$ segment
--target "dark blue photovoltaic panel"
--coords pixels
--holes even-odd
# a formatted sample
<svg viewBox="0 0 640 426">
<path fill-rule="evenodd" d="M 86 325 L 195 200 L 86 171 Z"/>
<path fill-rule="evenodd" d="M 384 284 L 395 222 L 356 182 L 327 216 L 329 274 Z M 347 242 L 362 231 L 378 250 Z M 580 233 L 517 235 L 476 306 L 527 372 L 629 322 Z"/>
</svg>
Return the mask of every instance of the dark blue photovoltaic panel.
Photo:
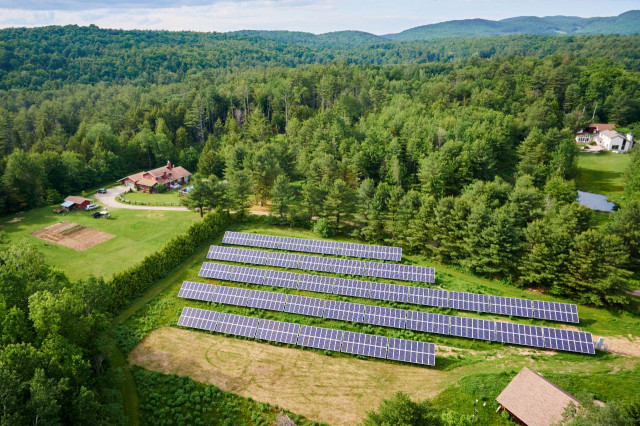
<svg viewBox="0 0 640 426">
<path fill-rule="evenodd" d="M 245 306 L 248 298 L 250 294 L 251 290 L 244 288 L 229 287 L 223 286 L 219 286 L 216 290 L 212 297 L 212 302 L 232 305 L 241 306 Z"/>
<path fill-rule="evenodd" d="M 480 294 L 449 291 L 448 307 L 459 310 L 463 310 L 481 312 L 490 312 L 490 300 L 489 296 Z"/>
<path fill-rule="evenodd" d="M 309 240 L 309 243 L 307 247 L 307 251 L 313 253 L 326 254 L 330 255 L 334 255 L 338 254 L 339 243 L 332 241 Z"/>
<path fill-rule="evenodd" d="M 371 283 L 366 281 L 362 281 L 340 278 L 336 278 L 333 284 L 332 290 L 333 294 L 365 298 L 369 298 L 370 292 Z"/>
<path fill-rule="evenodd" d="M 395 338 L 389 338 L 388 342 L 387 359 L 395 360 L 399 361 L 431 366 L 435 365 L 435 345 L 432 343 L 428 343 Z"/>
<path fill-rule="evenodd" d="M 447 335 L 450 334 L 450 316 L 438 314 L 407 310 L 406 313 L 406 329 Z"/>
<path fill-rule="evenodd" d="M 406 311 L 401 309 L 366 305 L 365 313 L 362 322 L 369 324 L 397 328 L 405 328 L 406 315 Z"/>
<path fill-rule="evenodd" d="M 333 261 L 332 270 L 326 272 L 330 272 L 348 275 L 361 275 L 364 267 L 363 262 L 358 260 L 344 259 L 338 258 Z"/>
<path fill-rule="evenodd" d="M 341 341 L 342 343 L 343 330 L 338 330 L 302 325 L 300 331 L 297 342 L 297 345 L 319 349 L 335 351 L 340 351 Z"/>
<path fill-rule="evenodd" d="M 179 292 L 178 297 L 208 302 L 211 301 L 213 294 L 216 290 L 218 286 L 188 281 L 184 281 Z"/>
<path fill-rule="evenodd" d="M 212 279 L 229 280 L 236 266 L 232 265 L 204 262 L 199 273 L 199 276 L 210 278 Z"/>
<path fill-rule="evenodd" d="M 221 333 L 229 334 L 253 338 L 255 335 L 259 320 L 256 318 L 226 313 L 221 313 L 218 320 L 215 331 Z"/>
<path fill-rule="evenodd" d="M 518 316 L 522 317 L 533 318 L 533 311 L 530 300 L 497 296 L 490 296 L 490 303 L 491 305 L 490 309 L 492 313 L 511 316 Z"/>
<path fill-rule="evenodd" d="M 284 308 L 287 295 L 282 293 L 267 292 L 258 290 L 252 290 L 245 306 L 269 310 L 278 311 L 282 311 Z"/>
<path fill-rule="evenodd" d="M 340 320 L 354 322 L 362 322 L 363 314 L 364 316 L 365 305 L 331 300 L 326 300 L 323 317 Z"/>
<path fill-rule="evenodd" d="M 406 302 L 408 298 L 409 291 L 409 287 L 400 285 L 389 284 L 383 283 L 372 283 L 371 288 L 370 298 L 375 299 L 402 302 Z"/>
<path fill-rule="evenodd" d="M 298 267 L 300 255 L 296 254 L 277 252 L 271 252 L 266 262 L 266 265 L 279 267 L 290 268 L 294 269 Z"/>
<path fill-rule="evenodd" d="M 249 267 L 237 266 L 234 270 L 229 280 L 239 282 L 255 284 L 261 285 L 263 283 L 265 271 L 264 269 L 253 268 Z"/>
<path fill-rule="evenodd" d="M 554 302 L 541 301 L 533 300 L 533 312 L 535 318 L 544 319 L 555 321 L 578 323 L 579 319 L 577 313 L 577 306 L 573 304 L 569 304 Z"/>
<path fill-rule="evenodd" d="M 370 246 L 361 244 L 347 243 L 339 243 L 339 249 L 337 254 L 340 256 L 344 256 L 364 258 L 370 257 L 368 255 Z"/>
<path fill-rule="evenodd" d="M 386 358 L 387 352 L 388 338 L 381 336 L 351 332 L 345 331 L 342 338 L 341 352 L 380 358 Z"/>
<path fill-rule="evenodd" d="M 240 263 L 245 263 L 257 265 L 265 265 L 270 252 L 260 250 L 246 249 L 239 248 L 237 256 L 234 261 Z"/>
<path fill-rule="evenodd" d="M 493 321 L 475 319 L 463 317 L 452 316 L 450 322 L 450 334 L 456 336 L 482 340 L 494 341 L 496 340 L 495 333 L 495 325 Z"/>
<path fill-rule="evenodd" d="M 591 333 L 585 332 L 544 327 L 542 330 L 544 338 L 544 347 L 547 348 L 588 354 L 594 354 L 595 351 Z"/>
<path fill-rule="evenodd" d="M 495 322 L 496 332 L 496 341 L 501 342 L 536 347 L 544 347 L 543 329 L 540 327 L 528 325 L 507 323 L 497 321 Z"/>
<path fill-rule="evenodd" d="M 283 271 L 266 270 L 265 274 L 263 284 L 266 285 L 278 287 L 296 289 L 297 287 L 300 274 Z"/>
<path fill-rule="evenodd" d="M 293 251 L 298 251 L 305 252 L 308 244 L 308 240 L 296 238 L 288 237 L 281 237 L 279 244 L 277 248 L 282 250 Z"/>
<path fill-rule="evenodd" d="M 316 292 L 321 293 L 331 293 L 333 285 L 334 277 L 329 277 L 316 275 L 312 275 L 302 274 L 298 283 L 298 289 L 301 290 Z"/>
<path fill-rule="evenodd" d="M 259 339 L 295 345 L 297 341 L 300 328 L 299 324 L 263 319 L 260 319 L 256 333 L 255 338 Z"/>
<path fill-rule="evenodd" d="M 372 262 L 364 261 L 364 270 L 363 275 L 374 277 L 383 278 L 384 270 L 386 263 Z"/>
<path fill-rule="evenodd" d="M 184 307 L 177 324 L 181 326 L 199 329 L 203 330 L 214 331 L 220 314 L 219 312 L 205 310 L 193 308 Z"/>
<path fill-rule="evenodd" d="M 284 312 L 294 313 L 309 316 L 322 317 L 324 312 L 325 300 L 321 299 L 295 295 L 289 295 L 284 308 Z"/>
</svg>

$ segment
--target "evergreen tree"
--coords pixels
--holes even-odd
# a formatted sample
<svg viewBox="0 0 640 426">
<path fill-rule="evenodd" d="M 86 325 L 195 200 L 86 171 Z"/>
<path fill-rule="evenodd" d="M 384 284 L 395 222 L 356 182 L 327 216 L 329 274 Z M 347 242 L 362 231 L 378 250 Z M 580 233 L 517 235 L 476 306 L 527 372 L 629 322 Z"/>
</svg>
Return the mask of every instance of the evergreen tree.
<svg viewBox="0 0 640 426">
<path fill-rule="evenodd" d="M 271 210 L 276 213 L 281 217 L 282 217 L 289 212 L 291 204 L 294 198 L 294 191 L 287 176 L 281 174 L 276 179 L 271 190 Z"/>
</svg>

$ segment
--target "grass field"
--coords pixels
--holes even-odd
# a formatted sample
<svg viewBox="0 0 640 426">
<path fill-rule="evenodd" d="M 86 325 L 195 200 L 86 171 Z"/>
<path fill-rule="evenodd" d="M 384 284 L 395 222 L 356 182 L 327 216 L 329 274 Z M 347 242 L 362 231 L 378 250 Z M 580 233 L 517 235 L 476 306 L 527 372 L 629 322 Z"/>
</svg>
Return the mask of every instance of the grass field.
<svg viewBox="0 0 640 426">
<path fill-rule="evenodd" d="M 185 262 L 169 276 L 155 284 L 144 296 L 135 301 L 118 319 L 124 323 L 118 328 L 119 343 L 125 354 L 130 352 L 130 361 L 151 369 L 190 376 L 199 381 L 215 384 L 225 390 L 283 406 L 313 419 L 334 422 L 336 412 L 344 414 L 349 423 L 368 410 L 374 409 L 382 398 L 389 398 L 398 390 L 404 390 L 418 399 L 434 395 L 439 407 L 466 413 L 477 397 L 485 398 L 488 405 L 480 410 L 481 423 L 499 424 L 503 421 L 494 411 L 496 407 L 493 383 L 508 382 L 524 365 L 548 375 L 556 374 L 559 380 L 565 380 L 567 390 L 576 394 L 583 390 L 597 394 L 604 401 L 620 397 L 619 388 L 635 390 L 640 382 L 640 371 L 637 367 L 640 357 L 640 316 L 627 312 L 613 312 L 580 306 L 581 329 L 594 333 L 594 337 L 603 336 L 614 352 L 590 356 L 541 350 L 466 339 L 362 325 L 277 312 L 192 301 L 178 298 L 177 294 L 183 280 L 188 280 L 251 288 L 240 283 L 218 282 L 197 277 L 206 253 L 206 247 Z M 348 355 L 301 349 L 176 329 L 175 324 L 184 305 L 258 317 L 431 342 L 437 344 L 436 368 L 424 368 L 386 361 L 358 359 Z M 436 268 L 437 285 L 450 290 L 476 291 L 489 294 L 561 301 L 552 297 L 472 276 L 461 270 L 430 264 Z M 324 298 L 333 298 L 368 304 L 530 324 L 563 327 L 567 325 L 550 322 L 390 303 L 296 291 L 295 294 Z M 255 224 L 234 226 L 234 229 L 275 235 L 315 238 L 309 231 Z M 324 367 L 312 382 L 303 380 L 298 372 L 317 362 Z M 358 387 L 335 377 L 351 377 L 354 371 L 360 372 L 362 386 Z M 408 263 L 427 265 L 429 260 L 410 256 L 402 260 Z M 329 386 L 338 387 L 334 392 L 345 397 L 332 399 L 326 395 Z M 286 292 L 294 291 L 259 286 L 262 290 Z M 402 377 L 401 381 L 393 380 L 396 374 Z"/>
<path fill-rule="evenodd" d="M 178 190 L 170 190 L 160 193 L 155 193 L 151 194 L 138 191 L 134 191 L 129 193 L 123 194 L 123 197 L 128 200 L 133 201 L 155 203 L 163 203 L 167 202 L 176 203 L 180 203 L 179 192 Z"/>
<path fill-rule="evenodd" d="M 108 278 L 115 272 L 134 264 L 147 255 L 157 250 L 172 237 L 181 233 L 192 223 L 199 219 L 199 215 L 191 212 L 114 209 L 110 209 L 111 219 L 93 219 L 89 211 L 73 211 L 62 214 L 53 213 L 52 208 L 48 207 L 0 218 L 1 230 L 5 231 L 9 240 L 15 242 L 25 239 L 36 244 L 45 255 L 47 263 L 62 270 L 73 280 L 87 277 L 91 274 Z M 99 230 L 116 236 L 111 239 L 81 252 L 52 243 L 47 243 L 29 234 L 61 221 L 65 221 Z"/>
<path fill-rule="evenodd" d="M 623 196 L 624 184 L 624 174 L 627 167 L 631 160 L 630 154 L 616 154 L 606 151 L 602 151 L 598 154 L 580 153 L 578 157 L 578 164 L 581 174 L 579 185 L 580 190 L 606 195 L 610 200 L 622 205 L 624 202 Z"/>
</svg>

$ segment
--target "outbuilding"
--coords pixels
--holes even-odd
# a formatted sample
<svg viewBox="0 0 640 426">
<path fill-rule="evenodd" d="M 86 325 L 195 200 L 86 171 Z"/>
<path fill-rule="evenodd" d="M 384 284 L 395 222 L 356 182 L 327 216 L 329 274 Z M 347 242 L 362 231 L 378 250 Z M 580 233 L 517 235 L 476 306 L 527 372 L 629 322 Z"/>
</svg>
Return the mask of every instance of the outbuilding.
<svg viewBox="0 0 640 426">
<path fill-rule="evenodd" d="M 62 208 L 67 210 L 82 209 L 88 205 L 91 204 L 91 200 L 87 198 L 79 196 L 68 196 L 65 200 L 61 205 Z"/>
</svg>

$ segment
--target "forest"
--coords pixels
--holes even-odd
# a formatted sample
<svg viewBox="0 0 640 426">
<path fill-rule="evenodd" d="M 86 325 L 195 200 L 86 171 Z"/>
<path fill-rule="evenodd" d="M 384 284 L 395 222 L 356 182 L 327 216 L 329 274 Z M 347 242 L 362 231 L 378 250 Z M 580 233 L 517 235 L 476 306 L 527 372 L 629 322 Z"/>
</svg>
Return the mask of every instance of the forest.
<svg viewBox="0 0 640 426">
<path fill-rule="evenodd" d="M 436 42 L 394 42 L 354 46 L 337 44 L 316 48 L 243 34 L 215 34 L 101 30 L 94 26 L 0 30 L 0 215 L 59 203 L 65 196 L 101 186 L 138 171 L 173 162 L 195 173 L 194 188 L 185 204 L 202 214 L 220 208 L 245 213 L 254 203 L 271 205 L 271 222 L 312 229 L 320 236 L 351 235 L 365 242 L 392 244 L 439 262 L 522 287 L 533 287 L 577 302 L 596 306 L 626 307 L 640 266 L 640 155 L 636 149 L 628 172 L 624 206 L 606 217 L 576 203 L 577 155 L 574 133 L 590 122 L 615 123 L 620 131 L 640 135 L 640 36 L 520 36 L 470 40 L 448 39 Z M 85 409 L 110 398 L 83 391 L 85 385 L 101 389 L 103 342 L 81 340 L 84 335 L 100 336 L 109 320 L 110 287 L 90 280 L 72 283 L 47 267 L 31 249 L 3 245 L 0 251 L 0 308 L 3 312 L 0 366 L 9 365 L 0 395 L 26 395 L 47 416 L 69 423 L 93 423 L 92 415 L 114 420 L 108 402 L 99 409 Z M 24 423 L 32 410 L 17 397 L 2 421 Z M 43 359 L 56 359 L 59 374 L 44 375 Z M 55 316 L 47 318 L 46 306 L 56 305 Z M 31 259 L 26 270 L 20 267 L 24 257 Z M 19 292 L 19 282 L 34 284 Z M 73 316 L 82 320 L 69 323 L 63 319 Z M 48 404 L 45 395 L 58 400 Z"/>
</svg>

